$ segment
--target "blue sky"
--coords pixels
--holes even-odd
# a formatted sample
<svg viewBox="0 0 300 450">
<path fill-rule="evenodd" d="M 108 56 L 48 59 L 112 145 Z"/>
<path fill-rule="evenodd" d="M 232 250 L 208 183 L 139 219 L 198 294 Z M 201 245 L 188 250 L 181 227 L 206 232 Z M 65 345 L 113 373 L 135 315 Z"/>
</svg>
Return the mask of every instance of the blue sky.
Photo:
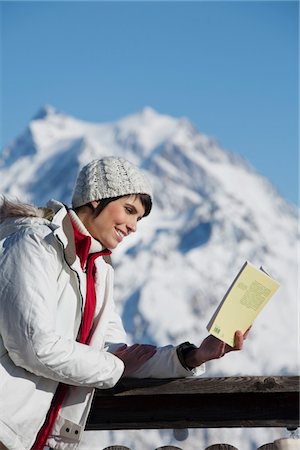
<svg viewBox="0 0 300 450">
<path fill-rule="evenodd" d="M 1 36 L 2 58 L 1 83 L 1 148 L 19 134 L 42 105 L 49 104 L 71 115 L 92 122 L 112 121 L 150 105 L 159 112 L 179 117 L 187 116 L 200 131 L 217 139 L 224 148 L 241 154 L 262 174 L 269 178 L 282 195 L 291 202 L 298 203 L 298 29 L 299 20 L 298 1 L 195 1 L 191 2 L 153 1 L 114 2 L 40 1 L 1 1 L 2 32 Z"/>
</svg>

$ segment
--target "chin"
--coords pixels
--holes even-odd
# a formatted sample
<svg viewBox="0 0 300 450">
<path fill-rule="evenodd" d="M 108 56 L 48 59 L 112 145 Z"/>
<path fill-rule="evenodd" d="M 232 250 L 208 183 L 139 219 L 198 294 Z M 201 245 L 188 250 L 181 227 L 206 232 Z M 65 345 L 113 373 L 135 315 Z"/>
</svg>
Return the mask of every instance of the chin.
<svg viewBox="0 0 300 450">
<path fill-rule="evenodd" d="M 103 246 L 109 250 L 112 250 L 116 248 L 119 244 L 118 242 L 113 242 L 115 243 L 106 243 L 108 244 Z"/>
</svg>

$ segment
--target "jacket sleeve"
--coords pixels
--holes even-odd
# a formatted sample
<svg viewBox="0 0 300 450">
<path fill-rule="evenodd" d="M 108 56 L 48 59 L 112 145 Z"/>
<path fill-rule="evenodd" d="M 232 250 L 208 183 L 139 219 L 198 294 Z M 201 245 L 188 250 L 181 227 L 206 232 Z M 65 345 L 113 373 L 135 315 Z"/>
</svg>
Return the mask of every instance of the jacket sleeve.
<svg viewBox="0 0 300 450">
<path fill-rule="evenodd" d="M 2 249 L 1 256 L 0 295 L 1 306 L 0 311 L 0 327 L 4 345 L 14 363 L 37 375 L 76 386 L 87 386 L 101 388 L 108 388 L 114 386 L 123 373 L 124 367 L 123 362 L 109 352 L 78 343 L 72 336 L 63 336 L 57 333 L 56 329 L 57 311 L 59 296 L 57 290 L 57 279 L 62 263 L 62 253 L 60 245 L 47 226 L 39 228 L 39 232 L 25 231 L 19 232 L 6 239 L 6 247 Z"/>
<path fill-rule="evenodd" d="M 205 365 L 203 364 L 200 366 L 193 369 L 189 369 L 184 367 L 180 361 L 178 357 L 177 346 L 168 345 L 163 347 L 158 347 L 157 351 L 154 356 L 150 359 L 139 369 L 135 373 L 130 376 L 133 378 L 176 378 L 197 377 L 201 375 L 205 372 Z"/>
</svg>

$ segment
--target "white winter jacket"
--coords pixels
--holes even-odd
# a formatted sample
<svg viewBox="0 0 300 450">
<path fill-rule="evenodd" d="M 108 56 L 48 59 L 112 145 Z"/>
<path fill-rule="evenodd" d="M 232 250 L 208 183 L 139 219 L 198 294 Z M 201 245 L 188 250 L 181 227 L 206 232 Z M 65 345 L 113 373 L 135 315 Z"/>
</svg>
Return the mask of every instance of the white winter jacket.
<svg viewBox="0 0 300 450">
<path fill-rule="evenodd" d="M 78 445 L 85 426 L 95 388 L 103 389 L 113 387 L 121 377 L 124 369 L 123 362 L 109 351 L 127 341 L 121 320 L 114 307 L 113 294 L 113 268 L 100 257 L 96 259 L 96 292 L 97 302 L 93 326 L 93 336 L 89 346 L 76 342 L 84 306 L 86 281 L 84 272 L 76 255 L 72 228 L 66 209 L 62 204 L 52 201 L 49 205 L 55 213 L 51 221 L 41 217 L 40 211 L 36 209 L 36 218 L 32 209 L 26 218 L 26 210 L 22 217 L 7 217 L 0 225 L 0 435 L 0 441 L 10 450 L 27 450 L 31 448 L 42 425 L 59 382 L 71 385 L 47 443 L 52 448 L 62 450 L 74 450 Z M 191 372 L 180 363 L 175 346 L 160 347 L 157 352 L 134 376 L 163 378 L 174 377 L 184 377 L 203 373 L 203 366 Z"/>
</svg>

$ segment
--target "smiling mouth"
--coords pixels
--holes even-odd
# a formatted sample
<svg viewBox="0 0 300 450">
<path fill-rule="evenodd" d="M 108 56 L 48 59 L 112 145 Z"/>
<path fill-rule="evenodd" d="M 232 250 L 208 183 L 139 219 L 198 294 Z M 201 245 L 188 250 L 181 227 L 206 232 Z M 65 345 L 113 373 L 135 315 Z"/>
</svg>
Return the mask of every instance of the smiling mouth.
<svg viewBox="0 0 300 450">
<path fill-rule="evenodd" d="M 126 234 L 124 233 L 120 230 L 116 228 L 115 229 L 116 233 L 119 238 L 120 242 L 125 236 L 126 238 Z"/>
</svg>

